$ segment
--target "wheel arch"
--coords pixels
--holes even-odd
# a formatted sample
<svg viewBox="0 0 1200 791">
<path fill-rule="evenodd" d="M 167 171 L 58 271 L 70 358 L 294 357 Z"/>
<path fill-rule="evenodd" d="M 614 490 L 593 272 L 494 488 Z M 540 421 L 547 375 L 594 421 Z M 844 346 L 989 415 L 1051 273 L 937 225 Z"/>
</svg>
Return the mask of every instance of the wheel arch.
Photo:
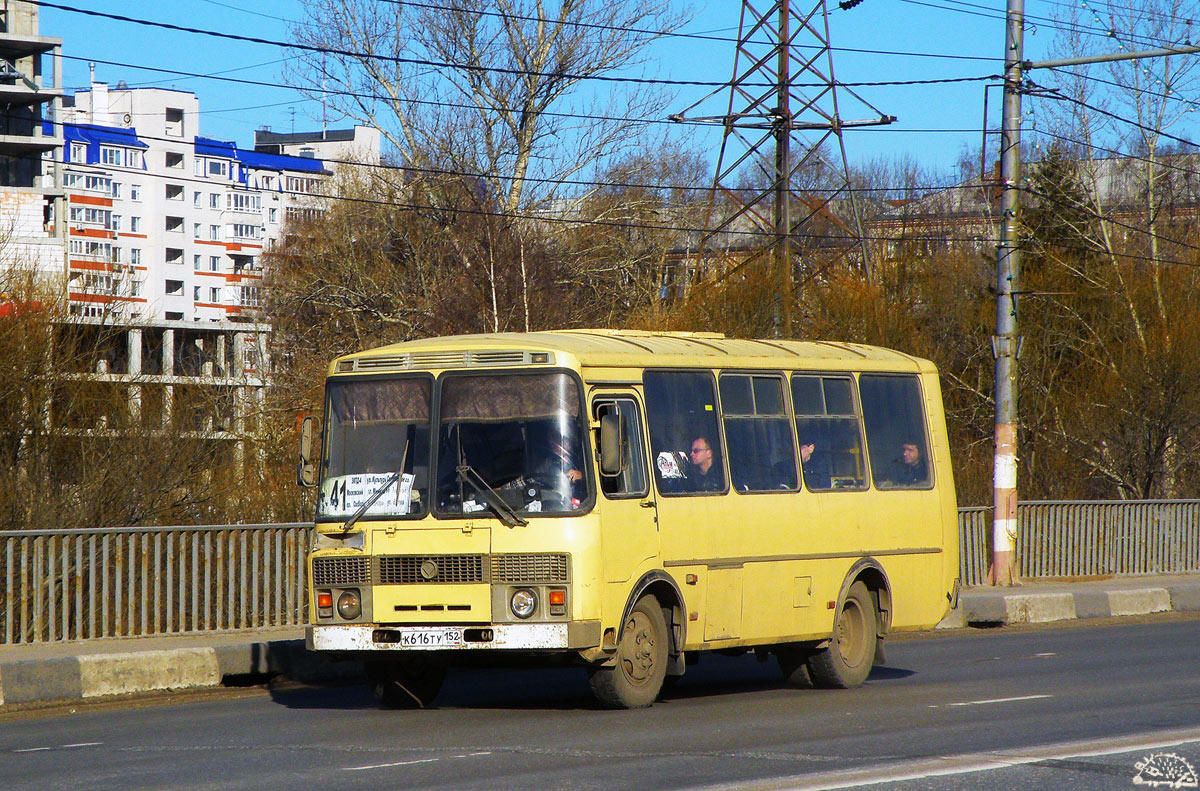
<svg viewBox="0 0 1200 791">
<path fill-rule="evenodd" d="M 839 592 L 837 606 L 839 611 L 851 586 L 858 581 L 862 581 L 875 598 L 877 623 L 877 633 L 880 638 L 884 637 L 890 629 L 892 617 L 892 589 L 886 572 L 878 560 L 872 557 L 864 557 L 856 561 L 847 572 Z"/>
<path fill-rule="evenodd" d="M 654 570 L 644 574 L 632 587 L 621 616 L 616 637 L 619 642 L 624 625 L 638 600 L 646 595 L 653 595 L 659 602 L 662 608 L 670 640 L 668 651 L 668 675 L 682 675 L 684 667 L 683 647 L 686 641 L 686 628 L 687 622 L 683 595 L 674 579 L 664 571 Z"/>
</svg>

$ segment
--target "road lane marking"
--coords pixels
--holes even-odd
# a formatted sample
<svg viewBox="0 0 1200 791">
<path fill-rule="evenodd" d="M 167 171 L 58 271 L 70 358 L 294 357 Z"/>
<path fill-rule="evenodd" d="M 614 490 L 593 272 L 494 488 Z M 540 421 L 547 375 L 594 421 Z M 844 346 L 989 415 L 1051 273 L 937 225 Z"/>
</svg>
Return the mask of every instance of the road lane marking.
<svg viewBox="0 0 1200 791">
<path fill-rule="evenodd" d="M 1182 729 L 1136 735 L 1033 746 L 1008 750 L 934 757 L 838 771 L 696 787 L 714 791 L 830 791 L 935 777 L 977 773 L 1070 758 L 1099 757 L 1115 754 L 1161 749 L 1200 741 L 1200 728 Z"/>
<path fill-rule="evenodd" d="M 1036 694 L 1032 695 L 978 700 L 945 704 L 931 704 L 928 708 L 951 707 L 958 707 L 1012 702 L 1052 698 L 1054 695 L 1044 694 Z"/>
<path fill-rule="evenodd" d="M 414 760 L 397 762 L 363 766 L 351 767 L 343 767 L 343 771 L 355 771 L 386 768 L 434 762 L 441 760 L 440 758 L 428 758 L 426 759 L 418 759 Z"/>
<path fill-rule="evenodd" d="M 21 753 L 47 751 L 51 751 L 57 749 L 66 749 L 86 747 L 97 746 L 102 746 L 101 742 L 92 742 L 90 743 L 77 743 L 61 745 L 57 747 L 49 746 L 35 747 L 31 748 L 15 749 L 10 752 Z"/>
<path fill-rule="evenodd" d="M 355 771 L 375 769 L 434 762 L 442 760 L 445 758 L 465 758 L 492 755 L 491 751 L 478 752 L 433 758 L 420 759 L 372 765 L 351 767 L 342 767 L 343 771 Z"/>
</svg>

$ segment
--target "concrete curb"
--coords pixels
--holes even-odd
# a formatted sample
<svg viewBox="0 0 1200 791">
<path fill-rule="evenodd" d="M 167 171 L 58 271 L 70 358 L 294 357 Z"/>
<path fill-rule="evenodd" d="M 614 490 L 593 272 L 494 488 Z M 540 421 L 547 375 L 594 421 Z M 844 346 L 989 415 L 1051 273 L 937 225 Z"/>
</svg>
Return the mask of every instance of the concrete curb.
<svg viewBox="0 0 1200 791">
<path fill-rule="evenodd" d="M 1060 584 L 1060 590 L 1052 590 L 1050 585 L 1032 585 L 1027 588 L 973 588 L 962 591 L 958 605 L 937 627 L 954 628 L 1052 622 L 1069 619 L 1137 615 L 1171 611 L 1200 610 L 1200 578 L 1158 586 L 1136 587 L 1126 580 L 1107 588 Z"/>
<path fill-rule="evenodd" d="M 362 666 L 355 663 L 335 663 L 307 651 L 302 640 L 276 640 L 261 642 L 37 658 L 0 662 L 0 705 L 74 700 L 133 693 L 215 687 L 236 676 L 275 675 L 306 683 L 359 679 Z"/>
</svg>

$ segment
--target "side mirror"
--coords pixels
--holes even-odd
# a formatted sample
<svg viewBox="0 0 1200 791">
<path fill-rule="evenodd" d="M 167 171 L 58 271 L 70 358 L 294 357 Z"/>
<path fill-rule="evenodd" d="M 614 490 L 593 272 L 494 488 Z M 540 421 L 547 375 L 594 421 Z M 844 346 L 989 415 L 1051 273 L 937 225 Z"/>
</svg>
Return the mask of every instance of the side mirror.
<svg viewBox="0 0 1200 791">
<path fill-rule="evenodd" d="M 599 415 L 600 421 L 600 471 L 603 476 L 612 477 L 619 475 L 623 471 L 625 434 L 622 415 L 614 403 L 601 406 Z"/>
<path fill-rule="evenodd" d="M 308 416 L 303 419 L 300 427 L 299 450 L 299 459 L 297 471 L 297 482 L 300 486 L 308 488 L 314 487 L 317 482 L 317 469 L 313 453 L 316 423 L 316 417 Z"/>
</svg>

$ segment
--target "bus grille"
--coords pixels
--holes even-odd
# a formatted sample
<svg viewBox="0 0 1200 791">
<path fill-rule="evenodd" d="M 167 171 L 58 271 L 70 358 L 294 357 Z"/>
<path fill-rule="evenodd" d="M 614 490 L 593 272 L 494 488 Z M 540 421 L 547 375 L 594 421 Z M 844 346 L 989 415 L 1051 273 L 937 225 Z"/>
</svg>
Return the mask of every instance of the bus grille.
<svg viewBox="0 0 1200 791">
<path fill-rule="evenodd" d="M 484 581 L 482 555 L 427 555 L 423 556 L 383 556 L 378 559 L 378 584 L 460 583 L 478 583 Z"/>
<path fill-rule="evenodd" d="M 313 560 L 312 568 L 313 584 L 317 586 L 330 586 L 363 585 L 368 584 L 370 580 L 368 557 L 324 557 Z"/>
<path fill-rule="evenodd" d="M 511 583 L 564 583 L 568 581 L 568 556 L 564 554 L 513 554 L 492 556 L 492 577 L 494 582 Z"/>
</svg>

